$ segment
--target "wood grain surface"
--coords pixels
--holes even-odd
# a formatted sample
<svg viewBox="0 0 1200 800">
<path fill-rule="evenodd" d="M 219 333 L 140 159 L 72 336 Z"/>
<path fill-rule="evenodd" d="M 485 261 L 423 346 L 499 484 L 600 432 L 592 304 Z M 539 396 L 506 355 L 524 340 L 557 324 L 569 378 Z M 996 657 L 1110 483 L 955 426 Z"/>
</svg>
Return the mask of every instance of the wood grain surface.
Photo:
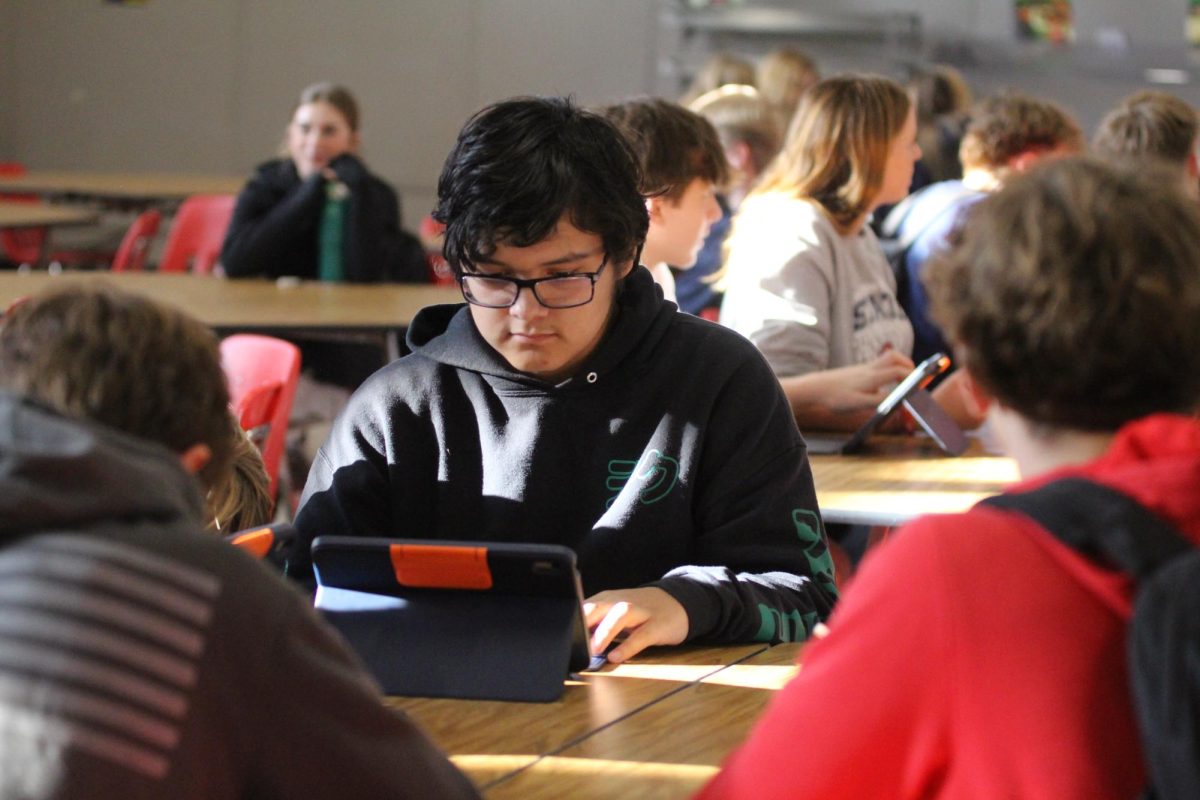
<svg viewBox="0 0 1200 800">
<path fill-rule="evenodd" d="M 632 797 L 653 799 L 688 798 L 715 773 L 723 759 L 743 740 L 775 692 L 794 675 L 803 644 L 778 645 L 707 676 L 680 691 L 667 695 L 616 722 L 490 786 L 487 798 L 535 800 L 570 797 L 585 800 L 596 798 Z"/>
</svg>

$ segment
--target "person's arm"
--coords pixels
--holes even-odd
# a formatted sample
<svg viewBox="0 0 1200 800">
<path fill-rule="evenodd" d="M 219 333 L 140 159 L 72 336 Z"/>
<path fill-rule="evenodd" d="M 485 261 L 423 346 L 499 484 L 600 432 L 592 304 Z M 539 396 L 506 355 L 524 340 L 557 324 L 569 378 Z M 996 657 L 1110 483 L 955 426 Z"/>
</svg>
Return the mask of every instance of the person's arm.
<svg viewBox="0 0 1200 800">
<path fill-rule="evenodd" d="M 246 678 L 259 678 L 255 701 L 260 726 L 254 752 L 248 762 L 251 775 L 247 796 L 285 798 L 353 797 L 357 800 L 401 800 L 408 798 L 478 798 L 476 789 L 401 711 L 386 708 L 377 687 L 335 632 L 297 598 L 270 648 L 270 674 Z"/>
<path fill-rule="evenodd" d="M 371 390 L 369 382 L 358 390 L 335 420 L 327 439 L 318 450 L 311 467 L 294 521 L 297 532 L 297 544 L 287 565 L 287 575 L 303 582 L 311 580 L 312 572 L 309 548 L 313 539 L 321 535 L 396 536 L 400 528 L 394 527 L 387 451 L 382 425 L 391 418 L 387 402 L 387 392 Z"/>
<path fill-rule="evenodd" d="M 299 183 L 281 197 L 269 187 L 262 175 L 256 175 L 239 195 L 222 249 L 221 264 L 227 276 L 234 277 L 268 276 L 275 277 L 290 274 L 295 265 L 287 264 L 282 254 L 292 247 L 298 235 L 304 235 L 313 230 L 324 203 L 325 179 L 318 173 Z M 310 245 L 315 252 L 317 245 L 315 239 Z"/>
<path fill-rule="evenodd" d="M 361 160 L 350 154 L 342 154 L 329 166 L 350 189 L 346 240 L 344 244 L 346 256 L 347 276 L 356 281 L 428 282 L 428 262 L 418 240 L 402 229 L 399 201 L 395 191 L 383 181 L 370 174 Z"/>
<path fill-rule="evenodd" d="M 891 387 L 912 368 L 912 361 L 897 351 L 887 351 L 871 362 L 830 369 L 834 280 L 833 247 L 815 233 L 774 272 L 759 279 L 753 288 L 742 287 L 744 297 L 734 326 L 755 344 L 778 377 L 801 430 L 855 430 L 871 415 L 872 409 Z"/>
<path fill-rule="evenodd" d="M 602 646 L 623 630 L 631 635 L 616 651 L 618 659 L 627 658 L 645 646 L 680 642 L 679 607 L 686 617 L 685 639 L 717 643 L 801 641 L 828 615 L 836 598 L 832 566 L 816 501 L 811 471 L 784 396 L 762 359 L 750 357 L 731 379 L 707 428 L 703 459 L 696 485 L 697 505 L 691 563 L 672 570 L 646 588 L 607 591 L 590 598 L 589 623 L 596 625 Z M 658 592 L 668 595 L 674 604 L 665 602 Z"/>
<path fill-rule="evenodd" d="M 832 253 L 829 243 L 818 241 L 808 243 L 781 263 L 778 271 L 761 278 L 746 299 L 752 302 L 755 314 L 753 320 L 744 320 L 738 327 L 758 348 L 776 375 L 783 376 L 803 375 L 825 369 L 829 366 L 832 334 L 831 320 L 834 287 Z"/>
<path fill-rule="evenodd" d="M 744 744 L 725 761 L 721 771 L 700 793 L 702 800 L 725 798 L 815 798 L 922 797 L 934 795 L 950 755 L 949 735 L 953 698 L 969 677 L 960 674 L 955 660 L 950 616 L 954 598 L 943 590 L 937 540 L 918 522 L 899 532 L 867 560 L 830 622 L 828 635 L 806 646 L 801 672 L 775 698 Z"/>
<path fill-rule="evenodd" d="M 913 369 L 912 360 L 895 350 L 888 350 L 872 361 L 840 368 L 821 370 L 803 375 L 784 377 L 780 381 L 801 430 L 857 430 L 873 413 L 875 408 L 887 395 L 889 391 Z"/>
</svg>

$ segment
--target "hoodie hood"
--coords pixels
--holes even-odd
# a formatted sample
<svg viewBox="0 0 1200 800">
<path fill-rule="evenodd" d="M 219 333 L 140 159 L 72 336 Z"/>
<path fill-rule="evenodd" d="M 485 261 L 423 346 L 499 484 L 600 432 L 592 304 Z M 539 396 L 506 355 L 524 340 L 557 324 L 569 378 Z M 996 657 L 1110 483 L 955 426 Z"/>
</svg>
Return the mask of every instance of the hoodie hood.
<svg viewBox="0 0 1200 800">
<path fill-rule="evenodd" d="M 620 282 L 608 329 L 598 346 L 582 364 L 576 374 L 557 385 L 561 387 L 582 382 L 584 376 L 595 373 L 590 383 L 600 380 L 629 358 L 639 359 L 647 357 L 667 329 L 676 310 L 674 305 L 664 300 L 661 290 L 644 267 L 639 266 Z M 441 364 L 521 384 L 546 387 L 550 385 L 534 376 L 515 370 L 486 341 L 477 330 L 467 304 L 429 306 L 418 313 L 409 328 L 406 340 L 409 349 Z"/>
<path fill-rule="evenodd" d="M 1164 413 L 1151 415 L 1128 423 L 1119 429 L 1108 448 L 1100 457 L 1081 467 L 1064 469 L 1036 479 L 1037 484 L 1072 475 L 1080 475 L 1106 484 L 1128 495 L 1178 528 L 1179 533 L 1200 545 L 1200 422 L 1191 418 Z"/>
<path fill-rule="evenodd" d="M 70 419 L 33 402 L 6 392 L 0 392 L 0 537 L 57 528 L 75 528 L 112 519 L 170 521 L 188 517 L 200 525 L 204 507 L 197 481 L 180 466 L 177 458 L 167 448 L 93 424 Z"/>
<path fill-rule="evenodd" d="M 1087 464 L 1063 468 L 1011 487 L 1012 492 L 1031 490 L 1057 479 L 1069 477 L 1085 477 L 1126 494 L 1175 527 L 1182 536 L 1200 546 L 1200 421 L 1171 414 L 1155 414 L 1126 424 L 1117 432 L 1105 453 Z M 1048 534 L 1033 539 L 1077 582 L 1122 616 L 1129 616 L 1132 596 L 1129 577 L 1104 569 Z"/>
</svg>

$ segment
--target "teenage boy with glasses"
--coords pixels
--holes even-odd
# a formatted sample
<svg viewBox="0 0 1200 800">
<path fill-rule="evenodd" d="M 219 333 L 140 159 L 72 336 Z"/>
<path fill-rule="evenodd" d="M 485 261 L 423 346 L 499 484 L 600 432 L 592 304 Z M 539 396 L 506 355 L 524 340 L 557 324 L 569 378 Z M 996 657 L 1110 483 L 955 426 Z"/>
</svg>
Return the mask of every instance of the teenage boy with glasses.
<svg viewBox="0 0 1200 800">
<path fill-rule="evenodd" d="M 619 663 L 649 645 L 701 640 L 715 643 L 804 639 L 831 609 L 836 593 L 804 446 L 776 380 L 752 344 L 722 328 L 676 312 L 637 261 L 649 224 L 635 156 L 613 124 L 562 99 L 523 98 L 489 106 L 467 122 L 443 169 L 434 217 L 446 226 L 444 255 L 459 279 L 467 305 L 428 307 L 415 318 L 407 335 L 412 354 L 379 371 L 354 394 L 314 463 L 295 523 L 303 539 L 330 534 L 556 543 L 575 549 L 588 598 L 585 610 L 597 650 L 628 634 L 608 657 Z M 290 566 L 302 578 L 311 568 L 306 560 Z"/>
</svg>

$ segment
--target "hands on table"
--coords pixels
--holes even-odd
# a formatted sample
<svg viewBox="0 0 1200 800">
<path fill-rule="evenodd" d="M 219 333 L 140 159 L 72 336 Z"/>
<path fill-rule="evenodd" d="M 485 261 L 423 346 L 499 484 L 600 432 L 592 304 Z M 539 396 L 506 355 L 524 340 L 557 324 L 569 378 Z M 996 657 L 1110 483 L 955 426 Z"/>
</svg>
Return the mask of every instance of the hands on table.
<svg viewBox="0 0 1200 800">
<path fill-rule="evenodd" d="M 622 663 L 649 646 L 679 644 L 686 639 L 689 629 L 687 614 L 683 606 L 667 592 L 655 587 L 602 591 L 586 599 L 583 606 L 587 627 L 592 631 L 591 645 L 594 653 L 602 653 L 622 633 L 626 637 L 608 654 L 607 660 L 612 663 Z"/>
</svg>

